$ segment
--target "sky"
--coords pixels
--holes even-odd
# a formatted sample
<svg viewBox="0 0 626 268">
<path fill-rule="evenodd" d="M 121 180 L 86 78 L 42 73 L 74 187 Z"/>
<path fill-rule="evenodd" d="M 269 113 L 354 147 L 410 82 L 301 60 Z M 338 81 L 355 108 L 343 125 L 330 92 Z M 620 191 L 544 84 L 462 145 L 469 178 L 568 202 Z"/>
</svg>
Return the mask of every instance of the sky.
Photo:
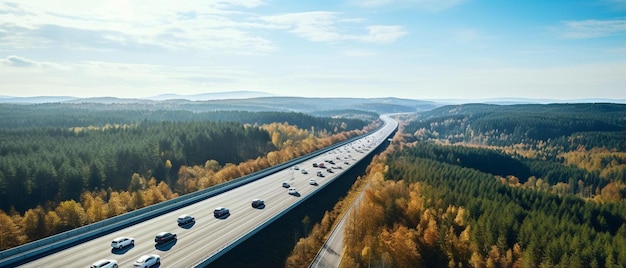
<svg viewBox="0 0 626 268">
<path fill-rule="evenodd" d="M 232 91 L 261 91 L 279 96 L 438 99 L 533 98 L 565 99 L 598 98 L 626 99 L 626 0 L 326 0 L 304 1 L 282 0 L 54 0 L 0 0 L 0 96 L 52 96 L 140 98 L 169 93 L 185 95 Z"/>
</svg>

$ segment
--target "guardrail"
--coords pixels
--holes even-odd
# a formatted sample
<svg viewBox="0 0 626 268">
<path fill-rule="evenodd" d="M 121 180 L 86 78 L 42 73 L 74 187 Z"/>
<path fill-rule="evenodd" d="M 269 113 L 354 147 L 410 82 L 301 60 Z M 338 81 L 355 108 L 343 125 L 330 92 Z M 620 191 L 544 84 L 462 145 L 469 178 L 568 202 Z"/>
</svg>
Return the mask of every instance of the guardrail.
<svg viewBox="0 0 626 268">
<path fill-rule="evenodd" d="M 342 170 L 327 183 L 322 184 L 320 187 L 316 187 L 311 193 L 299 199 L 288 207 L 270 219 L 258 225 L 251 231 L 233 240 L 225 246 L 214 252 L 206 259 L 194 265 L 194 267 L 208 267 L 209 264 L 216 260 L 230 250 L 234 248 L 250 237 L 254 235 L 264 228 L 283 216 L 302 203 L 329 185 L 344 173 L 349 171 L 349 170 L 376 150 L 372 149 L 362 158 L 355 162 L 347 168 Z M 335 149 L 351 142 L 368 136 L 383 128 L 385 124 L 370 133 L 350 139 L 350 141 L 344 142 L 335 146 L 331 146 L 332 148 L 321 153 L 314 155 L 316 156 Z M 397 124 L 393 131 L 387 134 L 383 140 L 374 148 L 377 148 L 385 142 L 386 138 L 392 134 L 397 127 Z"/>
<path fill-rule="evenodd" d="M 152 205 L 81 227 L 51 236 L 9 249 L 0 252 L 0 267 L 6 267 L 21 263 L 45 254 L 50 254 L 68 246 L 87 240 L 104 235 L 134 224 L 181 208 L 198 202 L 270 175 L 308 159 L 315 157 L 372 134 L 384 127 L 384 123 L 383 125 L 369 133 L 357 136 L 311 153 L 288 161 L 266 169 L 249 174 L 227 182 Z"/>
</svg>

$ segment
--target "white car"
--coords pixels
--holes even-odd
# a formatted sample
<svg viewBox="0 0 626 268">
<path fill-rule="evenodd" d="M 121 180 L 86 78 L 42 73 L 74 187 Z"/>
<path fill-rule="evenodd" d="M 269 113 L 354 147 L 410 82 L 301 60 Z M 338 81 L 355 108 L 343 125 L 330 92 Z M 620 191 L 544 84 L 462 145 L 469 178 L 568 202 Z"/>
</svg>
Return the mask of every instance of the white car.
<svg viewBox="0 0 626 268">
<path fill-rule="evenodd" d="M 314 186 L 318 185 L 318 184 L 315 179 L 310 179 L 309 182 L 310 185 L 314 185 Z"/>
<path fill-rule="evenodd" d="M 117 268 L 118 266 L 118 264 L 116 260 L 108 259 L 102 259 L 94 263 L 89 267 L 91 268 Z"/>
<path fill-rule="evenodd" d="M 121 249 L 128 246 L 133 245 L 134 245 L 134 239 L 129 237 L 116 237 L 111 243 L 111 247 L 115 249 Z"/>
<path fill-rule="evenodd" d="M 288 193 L 291 195 L 296 195 L 298 193 L 295 187 L 291 187 L 288 189 Z"/>
<path fill-rule="evenodd" d="M 145 268 L 154 266 L 155 264 L 160 263 L 160 256 L 155 254 L 151 254 L 149 255 L 144 255 L 139 258 L 134 264 L 133 267 Z"/>
</svg>

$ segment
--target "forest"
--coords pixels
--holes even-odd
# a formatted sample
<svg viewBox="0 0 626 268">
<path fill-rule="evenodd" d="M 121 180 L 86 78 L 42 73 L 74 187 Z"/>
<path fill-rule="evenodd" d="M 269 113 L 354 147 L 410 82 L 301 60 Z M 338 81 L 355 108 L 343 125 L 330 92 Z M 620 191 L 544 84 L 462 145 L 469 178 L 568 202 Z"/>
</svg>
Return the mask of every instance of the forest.
<svg viewBox="0 0 626 268">
<path fill-rule="evenodd" d="M 300 267 L 309 263 L 340 216 L 362 190 L 364 195 L 351 214 L 344 235 L 345 246 L 342 267 L 626 267 L 626 105 L 612 104 L 491 105 L 468 104 L 441 107 L 430 111 L 400 117 L 401 126 L 388 149 L 372 161 L 364 178 L 359 179 L 352 192 L 324 216 L 321 222 L 310 226 L 309 236 L 299 240 L 285 267 Z M 69 162 L 52 154 L 24 162 L 32 166 L 45 165 L 58 178 L 55 159 L 69 168 L 78 163 L 73 174 L 83 184 L 76 199 L 57 199 L 19 211 L 14 208 L 0 212 L 0 248 L 6 248 L 115 215 L 225 181 L 281 162 L 361 133 L 370 127 L 367 113 L 352 117 L 362 119 L 318 118 L 308 121 L 309 116 L 296 113 L 277 113 L 275 118 L 301 117 L 303 123 L 295 119 L 262 124 L 245 116 L 259 117 L 266 112 L 234 112 L 238 119 L 226 120 L 206 120 L 208 114 L 166 117 L 162 114 L 181 112 L 144 111 L 147 116 L 127 121 L 106 112 L 80 118 L 80 108 L 56 125 L 17 115 L 7 118 L 7 127 L 0 130 L 1 149 L 0 160 L 63 149 L 47 144 L 64 142 L 69 149 L 62 153 L 75 157 Z M 99 149 L 98 141 L 126 141 L 111 147 L 135 145 L 142 153 L 129 157 L 155 161 L 134 166 L 118 183 L 124 183 L 115 191 L 105 171 L 96 163 L 100 176 L 91 172 L 91 161 L 97 158 L 79 146 L 71 147 L 73 139 L 95 140 L 88 145 Z M 201 156 L 215 150 L 193 150 L 199 144 L 211 146 L 211 140 L 233 136 L 248 137 L 253 152 L 241 149 L 230 154 Z M 23 169 L 24 189 L 37 189 L 36 173 Z M 35 129 L 32 124 L 36 120 L 47 126 Z M 318 119 L 327 127 L 313 126 Z M 131 118 L 135 116 L 130 108 L 126 113 Z M 339 113 L 354 114 L 350 109 Z M 104 156 L 116 158 L 116 153 Z M 0 179 L 7 178 L 3 170 Z"/>
<path fill-rule="evenodd" d="M 35 105 L 2 105 L 0 128 L 0 207 L 1 237 L 0 248 L 4 249 L 103 219 L 227 181 L 288 160 L 362 133 L 369 122 L 358 119 L 324 118 L 298 113 L 227 111 L 200 113 L 180 111 L 127 109 L 118 111 L 76 108 L 72 105 L 49 104 Z"/>
<path fill-rule="evenodd" d="M 440 107 L 427 112 L 419 113 L 418 118 L 409 123 L 406 127 L 406 132 L 412 134 L 415 141 L 438 140 L 453 143 L 463 142 L 467 143 L 498 146 L 506 146 L 550 141 L 554 147 L 558 148 L 548 156 L 554 157 L 557 152 L 576 150 L 580 146 L 588 150 L 594 147 L 604 147 L 626 152 L 626 141 L 624 141 L 624 118 L 626 114 L 626 104 L 598 103 L 580 104 L 548 104 L 544 105 L 532 104 L 507 105 L 471 104 Z"/>
<path fill-rule="evenodd" d="M 371 163 L 364 181 L 364 196 L 350 215 L 350 220 L 344 232 L 344 249 L 341 267 L 626 267 L 626 153 L 624 149 L 626 106 L 610 104 L 530 105 L 499 106 L 495 105 L 470 104 L 457 106 L 446 106 L 412 116 L 403 116 L 401 127 L 389 148 Z M 328 211 L 328 216 L 314 226 L 309 236 L 300 240 L 286 263 L 286 267 L 296 267 L 311 260 L 316 251 L 305 250 L 313 246 L 320 247 L 341 211 Z"/>
<path fill-rule="evenodd" d="M 502 105 L 471 104 L 455 106 L 445 106 L 423 113 L 406 125 L 405 136 L 408 142 L 430 142 L 438 144 L 454 144 L 469 147 L 480 146 L 494 150 L 488 154 L 511 155 L 507 163 L 499 162 L 500 166 L 484 163 L 492 168 L 510 168 L 507 175 L 513 175 L 522 183 L 528 180 L 536 180 L 541 177 L 541 181 L 560 191 L 582 195 L 586 197 L 597 196 L 606 186 L 624 189 L 626 182 L 626 104 L 589 103 L 584 104 L 514 105 Z M 446 157 L 447 163 L 453 164 L 451 160 L 463 160 L 462 165 L 471 161 L 463 151 L 468 152 L 469 148 L 454 148 L 455 153 Z M 481 166 L 481 170 L 497 175 L 502 173 L 490 171 Z"/>
<path fill-rule="evenodd" d="M 160 106 L 148 105 L 139 103 L 125 104 L 81 103 L 74 104 L 58 103 L 43 103 L 30 105 L 12 104 L 0 104 L 0 129 L 57 127 L 64 128 L 115 125 L 128 125 L 135 124 L 145 121 L 161 122 L 168 121 L 176 122 L 191 121 L 232 122 L 243 124 L 261 125 L 276 122 L 286 122 L 304 129 L 312 129 L 316 131 L 325 131 L 332 132 L 336 129 L 355 129 L 360 129 L 369 121 L 376 120 L 378 116 L 371 113 L 357 110 L 345 111 L 322 111 L 323 116 L 317 116 L 296 112 L 282 112 L 266 111 L 254 112 L 246 110 L 213 110 L 198 112 L 182 109 L 169 109 L 166 103 Z M 362 119 L 352 119 L 346 116 L 337 116 L 346 114 Z"/>
</svg>

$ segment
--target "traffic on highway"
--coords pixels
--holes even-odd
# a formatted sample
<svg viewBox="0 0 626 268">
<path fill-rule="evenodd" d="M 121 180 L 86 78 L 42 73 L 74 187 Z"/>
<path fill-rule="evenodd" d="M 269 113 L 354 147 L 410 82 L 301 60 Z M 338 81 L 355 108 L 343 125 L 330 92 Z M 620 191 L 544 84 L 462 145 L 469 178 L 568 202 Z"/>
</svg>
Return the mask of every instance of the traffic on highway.
<svg viewBox="0 0 626 268">
<path fill-rule="evenodd" d="M 211 259 L 236 245 L 252 233 L 272 222 L 275 217 L 279 217 L 328 184 L 383 143 L 396 128 L 397 122 L 383 116 L 386 125 L 376 132 L 280 171 L 263 178 L 199 202 L 102 236 L 24 264 L 20 267 L 194 267 Z"/>
</svg>

